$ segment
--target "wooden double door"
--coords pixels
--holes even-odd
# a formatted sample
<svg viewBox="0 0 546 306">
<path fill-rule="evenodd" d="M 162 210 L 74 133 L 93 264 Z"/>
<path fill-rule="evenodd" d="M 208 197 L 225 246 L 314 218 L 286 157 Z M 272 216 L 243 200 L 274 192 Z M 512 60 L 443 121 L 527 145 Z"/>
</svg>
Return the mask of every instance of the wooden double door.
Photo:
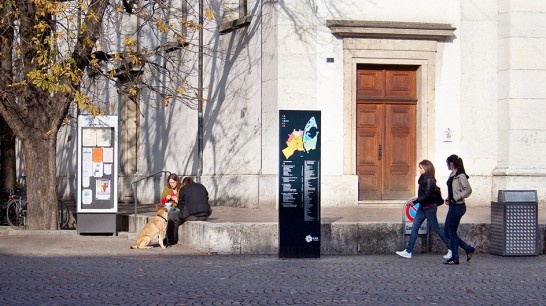
<svg viewBox="0 0 546 306">
<path fill-rule="evenodd" d="M 415 194 L 416 153 L 416 68 L 403 66 L 366 66 L 358 68 L 357 103 L 357 173 L 359 180 L 359 200 L 403 200 L 407 199 Z"/>
</svg>

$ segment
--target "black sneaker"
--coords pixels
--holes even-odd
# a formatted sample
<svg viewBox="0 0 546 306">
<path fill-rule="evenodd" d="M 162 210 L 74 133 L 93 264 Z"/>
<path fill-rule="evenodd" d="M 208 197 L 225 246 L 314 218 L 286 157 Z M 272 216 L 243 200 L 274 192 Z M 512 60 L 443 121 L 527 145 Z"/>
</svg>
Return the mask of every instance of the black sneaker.
<svg viewBox="0 0 546 306">
<path fill-rule="evenodd" d="M 451 265 L 457 265 L 459 264 L 459 260 L 458 259 L 454 259 L 452 258 L 444 262 L 444 264 Z"/>
<path fill-rule="evenodd" d="M 475 248 L 471 247 L 473 248 L 468 252 L 466 253 L 467 257 L 467 262 L 470 261 L 470 260 L 472 257 L 475 251 Z"/>
</svg>

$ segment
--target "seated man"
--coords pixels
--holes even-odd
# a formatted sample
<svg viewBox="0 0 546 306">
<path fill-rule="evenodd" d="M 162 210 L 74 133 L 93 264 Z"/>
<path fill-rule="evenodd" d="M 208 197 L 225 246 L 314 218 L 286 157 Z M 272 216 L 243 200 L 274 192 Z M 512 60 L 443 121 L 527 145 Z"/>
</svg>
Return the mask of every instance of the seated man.
<svg viewBox="0 0 546 306">
<path fill-rule="evenodd" d="M 173 245 L 178 243 L 178 229 L 180 225 L 187 221 L 206 221 L 213 211 L 208 201 L 208 192 L 202 184 L 194 182 L 191 177 L 185 177 L 182 182 L 182 187 L 179 192 L 178 201 L 178 206 L 181 211 L 175 212 L 173 211 L 169 217 L 167 232 L 167 245 Z"/>
</svg>

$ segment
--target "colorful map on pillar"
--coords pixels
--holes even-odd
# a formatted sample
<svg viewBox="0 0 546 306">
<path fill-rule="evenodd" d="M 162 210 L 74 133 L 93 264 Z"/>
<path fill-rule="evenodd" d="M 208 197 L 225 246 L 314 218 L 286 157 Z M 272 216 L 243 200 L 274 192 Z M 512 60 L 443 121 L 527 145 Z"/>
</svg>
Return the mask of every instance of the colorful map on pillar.
<svg viewBox="0 0 546 306">
<path fill-rule="evenodd" d="M 319 133 L 318 128 L 315 117 L 311 117 L 308 121 L 303 130 L 299 129 L 298 130 L 294 129 L 288 136 L 286 143 L 287 147 L 282 150 L 283 153 L 286 159 L 289 159 L 296 151 L 308 153 L 311 150 L 315 150 Z"/>
</svg>

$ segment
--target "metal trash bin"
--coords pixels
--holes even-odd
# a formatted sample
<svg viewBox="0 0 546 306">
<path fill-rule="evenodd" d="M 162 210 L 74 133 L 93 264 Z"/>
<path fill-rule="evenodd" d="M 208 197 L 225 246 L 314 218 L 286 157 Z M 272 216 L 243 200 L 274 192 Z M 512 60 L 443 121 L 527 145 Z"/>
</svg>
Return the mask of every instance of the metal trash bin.
<svg viewBox="0 0 546 306">
<path fill-rule="evenodd" d="M 537 256 L 538 216 L 538 211 L 537 190 L 499 190 L 497 202 L 491 202 L 491 253 L 496 255 L 507 256 Z"/>
</svg>

